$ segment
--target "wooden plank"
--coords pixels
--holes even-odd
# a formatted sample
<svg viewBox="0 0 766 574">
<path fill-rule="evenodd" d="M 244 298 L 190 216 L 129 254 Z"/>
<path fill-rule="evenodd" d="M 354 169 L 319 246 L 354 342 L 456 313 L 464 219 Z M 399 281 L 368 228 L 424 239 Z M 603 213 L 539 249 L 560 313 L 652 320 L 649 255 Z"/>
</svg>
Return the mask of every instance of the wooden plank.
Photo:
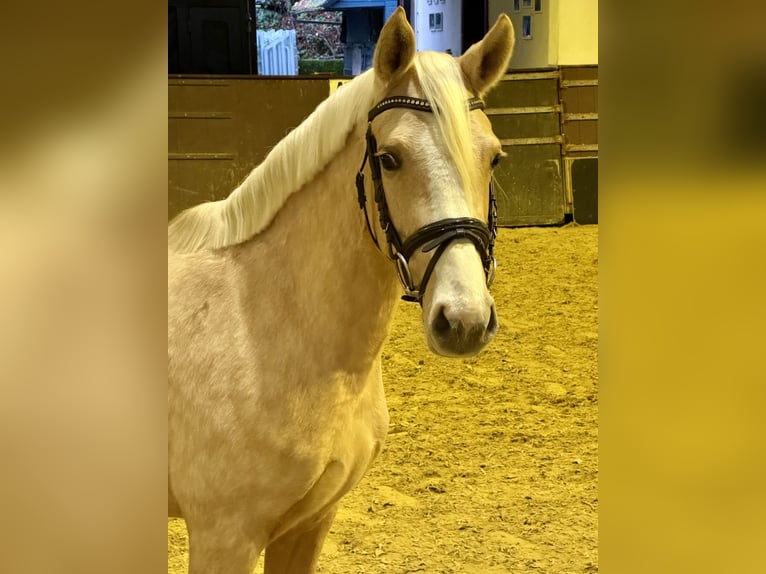
<svg viewBox="0 0 766 574">
<path fill-rule="evenodd" d="M 177 154 L 192 153 L 235 153 L 238 147 L 236 139 L 232 137 L 232 130 L 236 129 L 236 123 L 233 118 L 203 118 L 169 117 L 168 122 L 168 152 Z M 222 98 L 221 101 L 224 106 L 232 98 Z M 190 107 L 194 106 L 194 101 L 187 101 Z M 232 116 L 234 112 L 220 112 Z M 175 115 L 184 112 L 174 112 Z M 189 96 L 188 91 L 184 96 Z M 172 132 L 173 138 L 169 138 Z"/>
<path fill-rule="evenodd" d="M 219 79 L 206 79 L 184 78 L 171 78 L 167 79 L 170 86 L 202 86 L 217 87 L 230 85 L 230 81 Z"/>
<path fill-rule="evenodd" d="M 561 144 L 563 141 L 563 137 L 559 135 L 555 136 L 543 137 L 515 138 L 501 139 L 501 145 L 506 146 L 540 145 L 543 144 Z"/>
<path fill-rule="evenodd" d="M 540 144 L 542 145 L 504 146 L 507 156 L 502 158 L 494 173 L 496 194 L 498 203 L 498 219 L 500 225 L 535 225 L 560 223 L 564 220 L 565 196 L 563 189 L 561 162 L 561 147 L 556 144 Z"/>
<path fill-rule="evenodd" d="M 592 158 L 598 158 L 598 150 L 570 150 L 566 150 L 565 155 L 566 159 L 571 160 L 571 159 Z"/>
<path fill-rule="evenodd" d="M 560 83 L 561 88 L 583 87 L 588 86 L 598 86 L 598 79 L 588 79 L 584 80 L 562 80 Z"/>
<path fill-rule="evenodd" d="M 595 120 L 584 120 L 575 122 L 566 122 L 561 125 L 565 143 L 571 145 L 584 144 L 598 144 L 598 122 Z"/>
<path fill-rule="evenodd" d="M 558 113 L 541 113 L 539 114 L 503 115 L 496 115 L 490 116 L 490 121 L 494 132 L 497 137 L 501 139 L 506 138 L 515 138 L 519 139 L 530 138 L 550 137 L 560 135 L 561 129 Z"/>
<path fill-rule="evenodd" d="M 549 79 L 510 81 L 501 82 L 485 97 L 485 101 L 487 109 L 504 108 L 518 108 L 544 106 L 559 106 L 559 97 L 558 82 L 556 78 Z"/>
<path fill-rule="evenodd" d="M 186 112 L 194 113 L 200 111 L 228 113 L 235 104 L 236 94 L 230 82 L 220 83 L 205 79 L 202 83 L 169 83 L 168 90 L 168 110 L 176 114 Z"/>
<path fill-rule="evenodd" d="M 236 158 L 236 154 L 230 153 L 210 153 L 206 152 L 188 153 L 171 153 L 168 154 L 168 160 L 232 160 Z"/>
<path fill-rule="evenodd" d="M 598 86 L 583 86 L 560 91 L 561 97 L 562 112 L 567 113 L 594 113 L 598 112 Z"/>
<path fill-rule="evenodd" d="M 598 79 L 598 66 L 564 66 L 560 68 L 561 78 L 563 81 L 574 80 L 581 80 Z"/>
<path fill-rule="evenodd" d="M 558 105 L 551 105 L 547 106 L 536 106 L 516 107 L 494 108 L 486 109 L 485 114 L 489 116 L 496 115 L 511 115 L 532 114 L 554 112 L 560 112 L 562 106 Z"/>
<path fill-rule="evenodd" d="M 523 80 L 544 79 L 559 78 L 560 74 L 558 70 L 547 72 L 529 72 L 525 73 L 521 72 L 507 74 L 502 77 L 501 81 L 514 81 Z"/>
<path fill-rule="evenodd" d="M 232 118 L 231 113 L 225 112 L 216 112 L 212 111 L 204 112 L 190 112 L 170 111 L 168 114 L 169 119 L 228 119 Z"/>
<path fill-rule="evenodd" d="M 563 114 L 563 122 L 573 121 L 594 120 L 598 120 L 598 112 L 589 112 L 587 113 L 567 113 Z"/>
<path fill-rule="evenodd" d="M 598 224 L 598 158 L 593 158 L 573 160 L 570 164 L 570 176 L 573 195 L 573 214 L 575 222 L 579 224 Z"/>
<path fill-rule="evenodd" d="M 565 152 L 581 152 L 585 151 L 589 152 L 594 151 L 598 151 L 598 144 L 565 144 L 564 147 Z"/>
<path fill-rule="evenodd" d="M 564 220 L 563 213 L 560 217 L 558 214 L 540 214 L 537 213 L 529 215 L 511 215 L 506 219 L 499 215 L 499 220 L 498 225 L 501 227 L 532 227 L 550 225 L 554 226 L 562 224 Z"/>
</svg>

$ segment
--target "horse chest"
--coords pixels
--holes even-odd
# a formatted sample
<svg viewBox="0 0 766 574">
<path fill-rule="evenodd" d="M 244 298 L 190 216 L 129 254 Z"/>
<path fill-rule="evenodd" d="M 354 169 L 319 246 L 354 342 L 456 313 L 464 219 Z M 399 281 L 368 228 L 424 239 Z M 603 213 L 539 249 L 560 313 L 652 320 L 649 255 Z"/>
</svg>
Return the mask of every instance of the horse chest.
<svg viewBox="0 0 766 574">
<path fill-rule="evenodd" d="M 280 481 L 272 485 L 282 493 L 276 495 L 283 500 L 283 509 L 272 534 L 276 536 L 301 524 L 309 523 L 321 518 L 359 481 L 382 448 L 388 425 L 388 415 L 381 388 L 374 385 L 354 403 L 352 409 L 347 405 L 333 412 L 327 409 L 315 408 L 312 415 L 304 414 L 312 424 L 306 424 L 299 439 L 292 441 L 292 454 L 289 465 L 281 470 L 282 476 Z"/>
</svg>

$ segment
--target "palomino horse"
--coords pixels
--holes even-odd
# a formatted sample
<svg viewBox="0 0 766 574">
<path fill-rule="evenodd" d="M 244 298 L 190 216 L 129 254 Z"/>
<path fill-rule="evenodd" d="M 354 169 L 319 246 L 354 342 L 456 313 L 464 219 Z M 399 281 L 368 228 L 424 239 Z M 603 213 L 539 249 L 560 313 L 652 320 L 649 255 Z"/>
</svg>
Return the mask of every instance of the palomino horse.
<svg viewBox="0 0 766 574">
<path fill-rule="evenodd" d="M 312 572 L 340 499 L 358 482 L 382 448 L 389 422 L 381 376 L 381 350 L 402 282 L 408 299 L 420 302 L 427 343 L 434 352 L 454 357 L 477 354 L 493 337 L 498 325 L 487 283 L 494 270 L 491 171 L 503 150 L 482 110 L 481 98 L 500 78 L 508 65 L 514 41 L 511 21 L 503 14 L 484 39 L 459 58 L 432 52 L 415 53 L 415 37 L 400 7 L 382 29 L 371 69 L 339 90 L 273 149 L 269 156 L 224 200 L 200 205 L 182 213 L 169 227 L 169 296 L 168 485 L 169 515 L 185 518 L 190 536 L 190 573 L 248 574 L 265 548 L 265 571 L 269 574 Z"/>
</svg>

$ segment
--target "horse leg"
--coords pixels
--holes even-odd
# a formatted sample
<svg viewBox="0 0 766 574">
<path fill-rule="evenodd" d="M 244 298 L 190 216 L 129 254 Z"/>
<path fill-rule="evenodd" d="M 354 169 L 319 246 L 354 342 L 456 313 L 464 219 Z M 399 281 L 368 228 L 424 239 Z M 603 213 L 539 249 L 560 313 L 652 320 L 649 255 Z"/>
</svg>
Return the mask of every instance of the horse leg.
<svg viewBox="0 0 766 574">
<path fill-rule="evenodd" d="M 338 505 L 334 505 L 327 513 L 323 519 L 307 530 L 296 530 L 286 533 L 266 546 L 265 559 L 265 574 L 313 574 L 323 543 L 335 516 Z"/>
<path fill-rule="evenodd" d="M 189 534 L 189 574 L 250 574 L 264 545 L 252 540 L 235 524 L 220 517 L 207 519 L 204 525 L 187 523 Z"/>
</svg>

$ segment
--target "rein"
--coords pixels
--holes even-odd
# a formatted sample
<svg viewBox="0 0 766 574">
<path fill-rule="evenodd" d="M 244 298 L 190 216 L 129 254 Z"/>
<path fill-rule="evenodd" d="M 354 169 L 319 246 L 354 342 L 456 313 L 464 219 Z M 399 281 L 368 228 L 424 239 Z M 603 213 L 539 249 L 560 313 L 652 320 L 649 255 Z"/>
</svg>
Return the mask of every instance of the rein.
<svg viewBox="0 0 766 574">
<path fill-rule="evenodd" d="M 395 264 L 400 281 L 404 289 L 403 300 L 422 304 L 427 284 L 438 261 L 451 243 L 458 239 L 469 239 L 477 249 L 482 259 L 488 288 L 493 283 L 496 269 L 496 261 L 494 255 L 494 245 L 497 232 L 497 208 L 493 185 L 490 179 L 489 194 L 488 219 L 487 223 L 478 219 L 467 217 L 443 219 L 423 226 L 403 241 L 391 220 L 382 181 L 380 160 L 377 154 L 377 142 L 372 132 L 372 120 L 378 115 L 392 108 L 405 108 L 432 113 L 433 109 L 428 101 L 418 98 L 397 96 L 383 99 L 369 111 L 365 155 L 356 177 L 359 207 L 363 210 L 368 231 L 377 248 L 382 251 L 369 219 L 363 171 L 368 159 L 374 187 L 374 197 L 378 210 L 380 226 L 386 236 L 388 256 Z M 418 287 L 415 283 L 409 268 L 409 260 L 421 246 L 423 254 L 434 251 Z M 481 98 L 469 98 L 467 102 L 469 111 L 485 108 Z"/>
</svg>

